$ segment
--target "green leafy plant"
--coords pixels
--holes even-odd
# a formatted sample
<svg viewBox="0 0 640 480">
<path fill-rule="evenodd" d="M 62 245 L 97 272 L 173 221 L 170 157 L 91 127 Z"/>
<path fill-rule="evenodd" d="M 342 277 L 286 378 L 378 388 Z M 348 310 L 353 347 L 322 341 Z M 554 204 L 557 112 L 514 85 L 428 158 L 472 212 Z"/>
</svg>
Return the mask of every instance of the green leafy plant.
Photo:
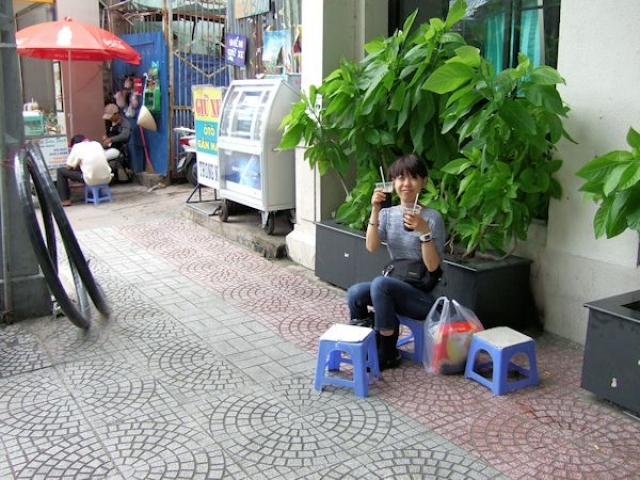
<svg viewBox="0 0 640 480">
<path fill-rule="evenodd" d="M 343 61 L 340 68 L 330 74 L 319 87 L 312 87 L 283 120 L 281 127 L 285 130 L 279 147 L 285 149 L 306 145 L 305 158 L 323 174 L 337 172 L 345 190 L 346 201 L 337 209 L 337 220 L 360 230 L 368 218 L 371 193 L 380 176 L 380 168 L 386 169 L 396 157 L 412 152 L 424 158 L 430 171 L 428 186 L 422 200 L 442 212 L 448 227 L 451 244 L 463 246 L 465 257 L 490 250 L 503 254 L 511 253 L 517 239 L 526 239 L 528 226 L 535 217 L 546 217 L 549 197 L 560 197 L 561 188 L 553 176 L 563 162 L 553 158 L 555 144 L 566 135 L 561 119 L 568 111 L 555 86 L 564 81 L 555 69 L 545 66 L 533 68 L 526 56 L 520 55 L 517 68 L 495 72 L 490 62 L 483 58 L 477 48 L 468 45 L 453 28 L 466 12 L 466 2 L 458 1 L 451 8 L 445 21 L 435 18 L 411 31 L 417 11 L 407 19 L 402 29 L 387 39 L 378 39 L 366 45 L 367 57 L 360 63 Z M 355 185 L 349 190 L 349 174 L 355 176 Z"/>
<path fill-rule="evenodd" d="M 561 186 L 553 176 L 561 167 L 563 161 L 553 158 L 556 143 L 563 137 L 569 138 L 563 127 L 561 119 L 568 111 L 555 86 L 564 81 L 556 70 L 547 66 L 533 67 L 525 55 L 520 55 L 518 67 L 496 73 L 491 64 L 480 55 L 477 49 L 468 46 L 456 49 L 456 56 L 434 71 L 423 88 L 446 97 L 446 107 L 442 113 L 443 132 L 456 131 L 461 155 L 442 166 L 439 170 L 431 173 L 438 186 L 428 191 L 429 202 L 441 211 L 449 221 L 453 241 L 464 247 L 464 256 L 472 256 L 477 250 L 481 252 L 494 251 L 500 254 L 512 253 L 517 239 L 526 240 L 528 227 L 534 218 L 545 218 L 550 197 L 560 198 Z"/>
<path fill-rule="evenodd" d="M 451 27 L 464 15 L 465 5 L 459 2 L 452 7 L 445 21 L 435 18 L 411 32 L 417 11 L 407 18 L 402 29 L 385 39 L 376 39 L 365 46 L 367 56 L 359 63 L 342 61 L 340 67 L 325 78 L 319 87 L 310 87 L 308 96 L 304 95 L 282 122 L 281 126 L 285 130 L 278 148 L 289 149 L 302 144 L 306 146 L 305 157 L 313 168 L 317 166 L 321 175 L 331 172 L 337 173 L 344 188 L 346 200 L 337 210 L 337 217 L 345 224 L 358 229 L 363 228 L 370 206 L 370 197 L 376 181 L 380 181 L 380 168 L 387 169 L 391 162 L 401 155 L 412 152 L 428 159 L 429 166 L 444 164 L 456 153 L 457 145 L 454 132 L 442 133 L 439 117 L 443 105 L 439 95 L 423 89 L 422 85 L 436 68 L 455 55 L 455 49 L 466 44 L 459 34 L 451 32 Z M 349 177 L 355 177 L 355 185 L 349 188 Z"/>
<path fill-rule="evenodd" d="M 575 174 L 587 181 L 579 189 L 585 193 L 586 198 L 592 200 L 599 206 L 594 217 L 593 226 L 596 239 L 604 235 L 608 238 L 612 238 L 629 229 L 640 232 L 640 133 L 631 127 L 625 138 L 631 150 L 614 150 L 592 159 L 579 169 Z"/>
</svg>

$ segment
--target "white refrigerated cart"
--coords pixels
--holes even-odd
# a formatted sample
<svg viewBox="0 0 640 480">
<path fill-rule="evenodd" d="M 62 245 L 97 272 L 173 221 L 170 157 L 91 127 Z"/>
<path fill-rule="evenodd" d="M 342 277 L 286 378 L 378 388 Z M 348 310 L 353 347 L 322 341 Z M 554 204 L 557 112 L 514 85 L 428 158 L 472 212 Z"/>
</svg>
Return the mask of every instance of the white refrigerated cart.
<svg viewBox="0 0 640 480">
<path fill-rule="evenodd" d="M 262 226 L 268 234 L 273 234 L 276 212 L 287 210 L 292 222 L 295 214 L 295 194 L 294 151 L 276 151 L 282 133 L 278 128 L 284 116 L 290 111 L 292 104 L 299 100 L 300 94 L 296 88 L 280 79 L 262 79 L 258 80 L 236 80 L 231 83 L 223 100 L 218 139 L 218 149 L 221 177 L 219 194 L 222 200 L 221 220 L 226 223 L 235 203 L 261 211 Z"/>
</svg>

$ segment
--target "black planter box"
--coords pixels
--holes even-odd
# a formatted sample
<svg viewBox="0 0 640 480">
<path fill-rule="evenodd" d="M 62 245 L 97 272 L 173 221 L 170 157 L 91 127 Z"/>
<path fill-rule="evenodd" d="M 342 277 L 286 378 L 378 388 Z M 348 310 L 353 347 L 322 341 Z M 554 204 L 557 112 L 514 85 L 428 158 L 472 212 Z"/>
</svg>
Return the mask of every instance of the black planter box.
<svg viewBox="0 0 640 480">
<path fill-rule="evenodd" d="M 589 314 L 581 381 L 581 387 L 594 393 L 598 396 L 640 415 L 640 310 L 640 290 L 584 304 L 589 310 Z"/>
<path fill-rule="evenodd" d="M 443 263 L 444 279 L 434 292 L 435 296 L 445 295 L 451 299 L 455 299 L 463 305 L 473 310 L 486 328 L 498 326 L 507 326 L 519 330 L 539 329 L 538 317 L 529 284 L 531 261 L 521 257 L 511 256 L 503 260 L 484 260 L 480 259 L 462 260 L 455 257 L 445 256 Z M 344 289 L 358 282 L 369 281 L 378 276 L 389 259 L 386 244 L 373 253 L 368 252 L 365 247 L 365 232 L 342 226 L 333 221 L 325 221 L 316 224 L 316 245 L 315 274 L 321 279 Z"/>
<path fill-rule="evenodd" d="M 531 260 L 516 256 L 511 256 L 501 260 L 482 259 L 476 258 L 465 260 L 457 257 L 445 256 L 444 263 L 444 278 L 446 295 L 451 299 L 456 299 L 460 304 L 473 310 L 481 321 L 485 329 L 500 326 L 508 326 L 517 330 L 541 330 L 539 319 L 530 287 L 530 270 Z"/>
<path fill-rule="evenodd" d="M 333 221 L 327 221 L 316 224 L 316 245 L 315 274 L 321 279 L 346 290 L 355 283 L 372 280 L 376 276 L 380 275 L 384 267 L 389 262 L 389 256 L 385 245 L 381 246 L 376 252 L 371 253 L 366 250 L 364 232 L 343 226 Z"/>
</svg>

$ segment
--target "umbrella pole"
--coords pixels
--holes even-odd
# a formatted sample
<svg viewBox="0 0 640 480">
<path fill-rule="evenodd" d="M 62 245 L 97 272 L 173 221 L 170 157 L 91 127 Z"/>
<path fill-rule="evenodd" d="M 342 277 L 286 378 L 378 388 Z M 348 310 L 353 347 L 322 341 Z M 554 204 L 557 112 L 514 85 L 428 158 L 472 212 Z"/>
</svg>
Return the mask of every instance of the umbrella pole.
<svg viewBox="0 0 640 480">
<path fill-rule="evenodd" d="M 69 117 L 70 131 L 68 134 L 68 139 L 75 135 L 73 113 L 73 97 L 72 86 L 73 84 L 71 66 L 71 49 L 68 52 L 68 70 L 69 82 L 68 87 L 69 100 L 68 104 L 69 108 Z"/>
</svg>

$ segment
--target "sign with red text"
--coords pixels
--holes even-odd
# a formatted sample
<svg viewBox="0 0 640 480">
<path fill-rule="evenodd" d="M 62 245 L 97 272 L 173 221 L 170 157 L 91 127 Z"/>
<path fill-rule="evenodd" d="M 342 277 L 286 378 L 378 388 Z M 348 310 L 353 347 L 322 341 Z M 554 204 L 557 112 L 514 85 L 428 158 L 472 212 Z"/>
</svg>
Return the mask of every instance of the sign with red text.
<svg viewBox="0 0 640 480">
<path fill-rule="evenodd" d="M 198 184 L 217 189 L 220 189 L 220 173 L 218 151 L 218 131 L 224 88 L 207 85 L 193 85 L 192 90 L 192 97 L 194 117 L 194 124 L 196 139 L 196 154 L 198 178 Z"/>
</svg>

